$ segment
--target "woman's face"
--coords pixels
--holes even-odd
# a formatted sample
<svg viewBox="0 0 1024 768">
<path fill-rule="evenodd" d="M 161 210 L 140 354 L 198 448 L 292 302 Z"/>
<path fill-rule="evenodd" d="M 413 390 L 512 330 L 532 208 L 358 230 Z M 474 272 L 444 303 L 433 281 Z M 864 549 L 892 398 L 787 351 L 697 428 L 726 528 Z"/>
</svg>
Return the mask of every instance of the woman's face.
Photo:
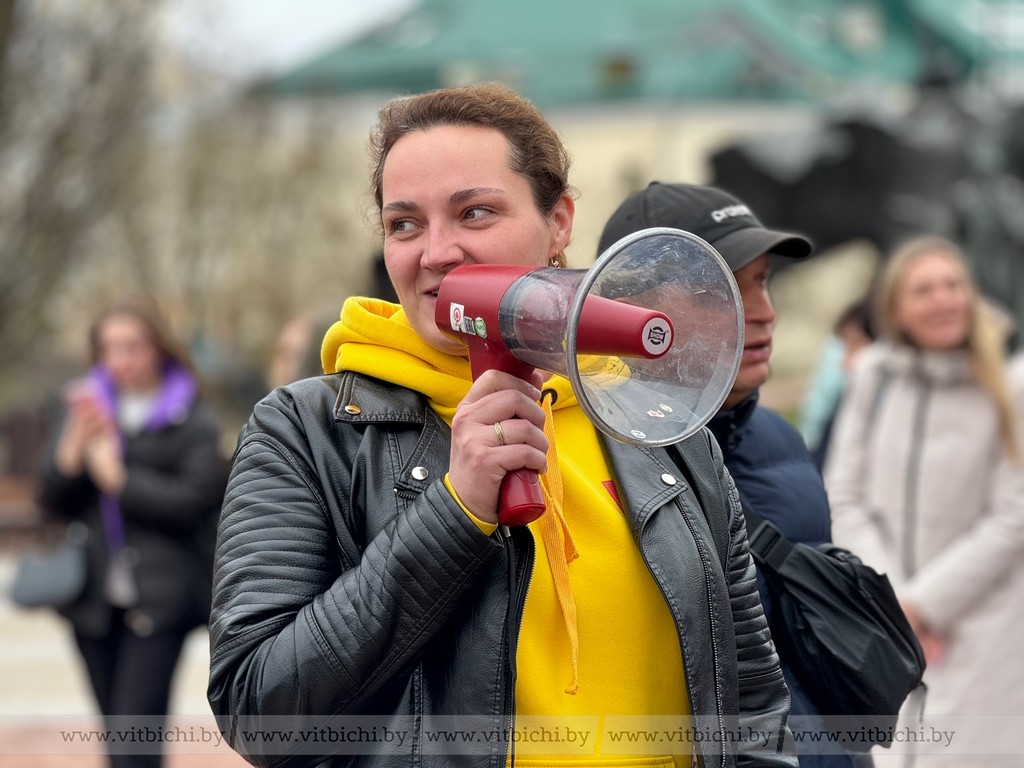
<svg viewBox="0 0 1024 768">
<path fill-rule="evenodd" d="M 896 324 L 913 343 L 923 350 L 944 351 L 960 348 L 967 342 L 971 324 L 971 297 L 967 274 L 959 262 L 948 254 L 937 251 L 919 256 L 909 264 L 895 291 L 894 319 Z"/>
<path fill-rule="evenodd" d="M 382 178 L 382 216 L 385 264 L 399 299 L 414 329 L 431 347 L 452 354 L 465 355 L 465 345 L 446 336 L 435 325 L 434 316 L 438 288 L 444 275 L 461 264 L 501 264 L 543 266 L 567 245 L 571 232 L 575 204 L 567 193 L 546 217 L 535 206 L 529 181 L 509 167 L 509 143 L 496 129 L 466 126 L 441 126 L 405 135 L 394 144 L 385 161 Z"/>
<path fill-rule="evenodd" d="M 153 344 L 147 328 L 143 322 L 131 315 L 125 314 L 114 314 L 104 319 L 98 330 L 99 361 L 109 372 L 117 390 L 129 392 L 150 392 L 159 385 L 162 360 L 158 348 Z"/>
</svg>

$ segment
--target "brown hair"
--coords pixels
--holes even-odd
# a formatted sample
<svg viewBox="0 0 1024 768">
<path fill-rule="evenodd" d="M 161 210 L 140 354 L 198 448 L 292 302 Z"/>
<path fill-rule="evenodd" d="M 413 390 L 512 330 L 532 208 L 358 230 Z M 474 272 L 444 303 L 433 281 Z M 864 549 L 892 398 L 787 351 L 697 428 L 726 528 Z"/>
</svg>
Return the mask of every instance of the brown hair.
<svg viewBox="0 0 1024 768">
<path fill-rule="evenodd" d="M 119 300 L 101 312 L 91 325 L 89 332 L 90 355 L 94 365 L 100 361 L 100 333 L 102 325 L 107 319 L 117 316 L 128 316 L 140 322 L 144 327 L 150 340 L 157 349 L 163 363 L 175 362 L 195 374 L 195 369 L 189 353 L 185 346 L 175 338 L 158 308 L 153 302 L 138 296 Z"/>
<path fill-rule="evenodd" d="M 1006 328 L 994 308 L 982 298 L 970 273 L 963 251 L 953 242 L 940 236 L 925 235 L 906 240 L 891 255 L 881 277 L 876 308 L 876 327 L 881 335 L 897 345 L 914 346 L 913 342 L 896 322 L 896 295 L 907 270 L 916 261 L 926 255 L 941 254 L 956 263 L 963 272 L 969 294 L 970 308 L 970 326 L 965 348 L 975 375 L 980 385 L 990 394 L 997 408 L 1002 439 L 1009 454 L 1015 458 L 1021 457 L 1015 430 L 1015 410 L 1005 374 L 1007 343 Z"/>
<path fill-rule="evenodd" d="M 393 145 L 406 134 L 441 126 L 475 126 L 495 129 L 505 136 L 510 146 L 509 167 L 524 177 L 530 184 L 536 206 L 543 215 L 549 215 L 563 194 L 574 192 L 568 181 L 570 158 L 558 134 L 532 103 L 505 86 L 489 83 L 473 86 L 442 89 L 391 101 L 380 110 L 377 124 L 370 136 L 372 193 L 379 213 L 383 204 L 382 181 L 384 164 Z"/>
</svg>

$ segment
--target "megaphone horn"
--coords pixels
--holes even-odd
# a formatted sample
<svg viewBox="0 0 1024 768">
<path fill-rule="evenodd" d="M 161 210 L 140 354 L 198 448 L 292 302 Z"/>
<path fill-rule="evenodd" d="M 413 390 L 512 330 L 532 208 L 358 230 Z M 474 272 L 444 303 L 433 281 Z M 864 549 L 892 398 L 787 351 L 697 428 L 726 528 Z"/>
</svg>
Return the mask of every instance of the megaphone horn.
<svg viewBox="0 0 1024 768">
<path fill-rule="evenodd" d="M 742 355 L 742 306 L 733 275 L 719 254 L 703 240 L 680 230 L 661 228 L 637 231 L 609 247 L 588 271 L 503 265 L 460 265 L 445 276 L 439 288 L 434 319 L 440 330 L 466 344 L 474 380 L 490 368 L 528 378 L 535 368 L 568 376 L 580 405 L 598 428 L 619 441 L 651 446 L 675 443 L 701 428 L 721 406 L 730 389 Z M 545 507 L 536 471 L 522 470 L 506 474 L 499 502 L 499 522 L 509 525 L 527 524 L 541 515 Z"/>
</svg>

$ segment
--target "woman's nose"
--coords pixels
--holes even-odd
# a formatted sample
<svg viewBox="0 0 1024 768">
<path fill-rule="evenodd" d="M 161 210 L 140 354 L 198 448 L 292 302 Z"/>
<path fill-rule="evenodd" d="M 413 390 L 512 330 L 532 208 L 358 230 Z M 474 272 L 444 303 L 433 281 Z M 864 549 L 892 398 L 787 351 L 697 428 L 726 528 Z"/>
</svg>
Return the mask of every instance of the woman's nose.
<svg viewBox="0 0 1024 768">
<path fill-rule="evenodd" d="M 426 268 L 442 271 L 446 268 L 461 264 L 465 258 L 465 254 L 450 231 L 443 226 L 430 226 L 421 258 L 421 264 Z"/>
</svg>

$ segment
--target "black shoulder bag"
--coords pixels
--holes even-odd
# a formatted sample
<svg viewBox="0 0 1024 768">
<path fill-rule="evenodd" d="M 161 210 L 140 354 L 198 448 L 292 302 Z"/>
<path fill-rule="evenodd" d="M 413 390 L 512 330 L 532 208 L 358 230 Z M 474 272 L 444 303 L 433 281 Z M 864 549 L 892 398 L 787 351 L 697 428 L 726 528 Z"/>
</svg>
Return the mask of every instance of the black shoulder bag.
<svg viewBox="0 0 1024 768">
<path fill-rule="evenodd" d="M 876 745 L 890 746 L 901 705 L 921 683 L 925 667 L 924 654 L 897 600 L 888 578 L 863 563 L 853 553 L 829 543 L 815 547 L 789 541 L 773 523 L 761 518 L 744 504 L 751 553 L 775 604 L 770 628 L 775 642 L 822 715 L 826 727 L 848 750 L 865 751 Z"/>
</svg>

